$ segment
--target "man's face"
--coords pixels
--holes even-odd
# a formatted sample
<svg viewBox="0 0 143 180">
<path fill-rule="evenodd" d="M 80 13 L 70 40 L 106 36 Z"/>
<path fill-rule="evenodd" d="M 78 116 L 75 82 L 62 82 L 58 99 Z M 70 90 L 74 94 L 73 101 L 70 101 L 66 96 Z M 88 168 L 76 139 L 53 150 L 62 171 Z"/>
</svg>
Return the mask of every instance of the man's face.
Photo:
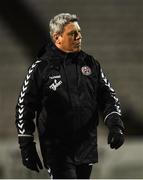
<svg viewBox="0 0 143 180">
<path fill-rule="evenodd" d="M 76 22 L 70 22 L 69 24 L 65 25 L 63 33 L 59 35 L 58 36 L 56 40 L 56 43 L 54 43 L 58 46 L 57 47 L 66 52 L 76 52 L 81 50 L 81 38 L 82 38 L 81 34 L 81 30 L 79 24 Z"/>
</svg>

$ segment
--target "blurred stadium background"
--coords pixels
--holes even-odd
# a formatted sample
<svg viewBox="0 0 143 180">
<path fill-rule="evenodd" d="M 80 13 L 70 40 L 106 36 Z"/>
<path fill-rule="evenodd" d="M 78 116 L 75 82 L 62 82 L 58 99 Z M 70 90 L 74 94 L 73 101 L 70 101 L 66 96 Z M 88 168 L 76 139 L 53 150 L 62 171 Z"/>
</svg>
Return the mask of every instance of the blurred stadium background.
<svg viewBox="0 0 143 180">
<path fill-rule="evenodd" d="M 62 12 L 68 12 L 77 14 L 80 19 L 80 25 L 82 29 L 83 39 L 83 50 L 95 56 L 100 62 L 108 78 L 111 82 L 119 97 L 122 105 L 123 117 L 126 129 L 126 141 L 124 146 L 117 151 L 112 150 L 106 145 L 107 131 L 101 120 L 98 131 L 99 163 L 94 166 L 92 173 L 92 178 L 125 178 L 129 179 L 134 178 L 143 178 L 143 156 L 141 155 L 143 151 L 143 66 L 143 0 L 137 0 L 69 0 L 17 0 L 13 1 L 3 0 L 0 3 L 0 178 L 48 178 L 48 174 L 46 170 L 42 170 L 40 174 L 35 173 L 25 169 L 22 165 L 21 160 L 20 153 L 17 142 L 17 135 L 15 125 L 15 107 L 22 82 L 29 66 L 32 62 L 34 57 L 48 38 L 48 24 L 50 19 L 55 15 Z"/>
</svg>

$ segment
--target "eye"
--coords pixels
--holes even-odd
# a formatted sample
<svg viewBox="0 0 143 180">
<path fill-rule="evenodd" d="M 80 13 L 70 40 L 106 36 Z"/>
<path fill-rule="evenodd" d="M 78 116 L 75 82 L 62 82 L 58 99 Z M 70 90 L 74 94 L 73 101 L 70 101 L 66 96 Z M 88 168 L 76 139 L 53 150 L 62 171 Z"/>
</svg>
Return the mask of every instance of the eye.
<svg viewBox="0 0 143 180">
<path fill-rule="evenodd" d="M 81 30 L 77 31 L 73 31 L 69 33 L 68 34 L 68 35 L 73 36 L 78 36 L 76 35 L 81 34 Z"/>
<path fill-rule="evenodd" d="M 71 31 L 73 32 L 68 33 L 68 35 L 73 36 L 75 35 L 75 31 Z"/>
</svg>

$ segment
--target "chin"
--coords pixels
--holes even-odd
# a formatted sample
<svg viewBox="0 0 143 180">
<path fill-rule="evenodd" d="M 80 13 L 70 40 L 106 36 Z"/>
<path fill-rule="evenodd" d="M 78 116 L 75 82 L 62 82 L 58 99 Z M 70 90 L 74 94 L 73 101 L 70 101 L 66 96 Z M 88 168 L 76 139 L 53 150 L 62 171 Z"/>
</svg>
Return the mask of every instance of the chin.
<svg viewBox="0 0 143 180">
<path fill-rule="evenodd" d="M 75 48 L 74 47 L 73 52 L 79 52 L 81 49 L 81 47 L 77 47 L 79 48 Z"/>
<path fill-rule="evenodd" d="M 81 47 L 74 47 L 70 49 L 65 51 L 66 52 L 77 52 L 81 51 Z"/>
</svg>

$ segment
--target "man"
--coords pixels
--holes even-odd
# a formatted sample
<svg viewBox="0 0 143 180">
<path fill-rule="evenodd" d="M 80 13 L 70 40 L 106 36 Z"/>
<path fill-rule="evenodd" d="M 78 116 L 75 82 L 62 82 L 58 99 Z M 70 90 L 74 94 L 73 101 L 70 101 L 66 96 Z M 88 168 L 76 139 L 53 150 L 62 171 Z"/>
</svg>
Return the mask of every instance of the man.
<svg viewBox="0 0 143 180">
<path fill-rule="evenodd" d="M 106 78 L 100 66 L 99 62 L 92 57 L 81 50 L 81 30 L 76 15 L 72 15 L 67 13 L 63 13 L 54 17 L 50 22 L 50 33 L 52 41 L 47 44 L 40 52 L 36 60 L 29 69 L 28 73 L 22 87 L 16 108 L 16 123 L 23 164 L 28 168 L 39 172 L 39 168 L 42 169 L 42 164 L 37 153 L 33 135 L 35 127 L 34 120 L 36 116 L 36 124 L 38 129 L 40 144 L 44 165 L 49 171 L 53 178 L 71 178 L 80 179 L 89 178 L 92 170 L 92 165 L 98 161 L 97 146 L 97 136 L 98 114 L 99 110 L 102 112 L 105 124 L 109 130 L 108 143 L 111 148 L 117 149 L 124 143 L 124 137 L 123 133 L 124 127 L 121 117 L 121 113 L 119 101 L 115 94 L 115 92 Z"/>
</svg>

